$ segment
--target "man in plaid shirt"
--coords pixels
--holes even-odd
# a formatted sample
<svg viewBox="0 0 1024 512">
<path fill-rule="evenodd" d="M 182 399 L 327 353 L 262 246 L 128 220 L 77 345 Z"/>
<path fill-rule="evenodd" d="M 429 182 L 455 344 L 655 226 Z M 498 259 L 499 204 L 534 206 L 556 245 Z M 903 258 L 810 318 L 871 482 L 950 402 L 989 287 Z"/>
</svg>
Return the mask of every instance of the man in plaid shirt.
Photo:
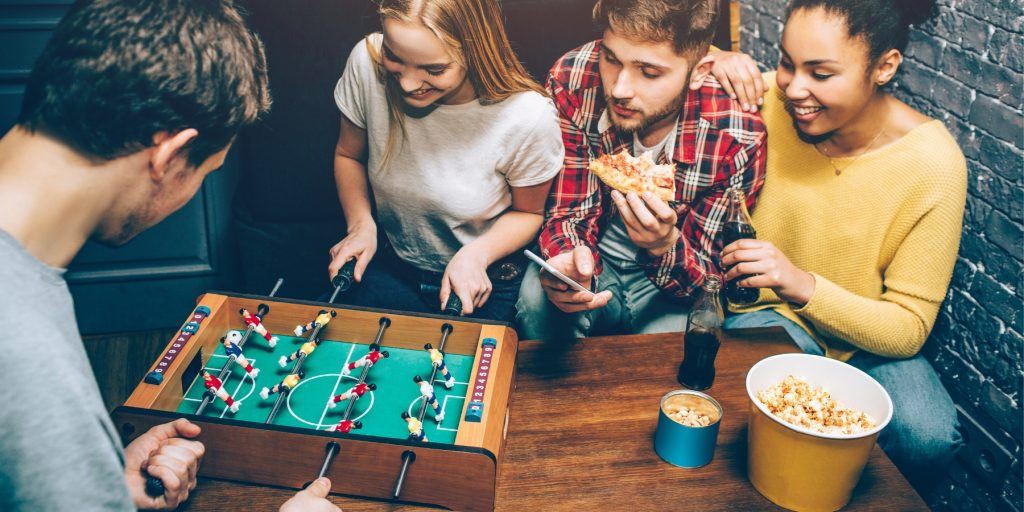
<svg viewBox="0 0 1024 512">
<path fill-rule="evenodd" d="M 707 53 L 717 20 L 717 0 L 599 0 L 593 11 L 604 37 L 569 52 L 553 65 L 546 84 L 558 109 L 565 151 L 564 167 L 553 187 L 539 241 L 540 251 L 552 266 L 594 292 L 578 292 L 533 265 L 526 275 L 517 309 L 521 336 L 531 339 L 562 339 L 609 332 L 667 332 L 684 330 L 689 299 L 699 291 L 707 273 L 718 273 L 719 234 L 727 208 L 726 190 L 737 187 L 745 192 L 750 209 L 765 178 L 766 131 L 759 116 L 740 107 L 709 74 L 714 59 Z M 626 150 L 638 155 L 650 151 L 658 162 L 676 165 L 676 199 L 667 203 L 650 194 L 623 194 L 608 187 L 587 169 L 592 159 Z"/>
</svg>

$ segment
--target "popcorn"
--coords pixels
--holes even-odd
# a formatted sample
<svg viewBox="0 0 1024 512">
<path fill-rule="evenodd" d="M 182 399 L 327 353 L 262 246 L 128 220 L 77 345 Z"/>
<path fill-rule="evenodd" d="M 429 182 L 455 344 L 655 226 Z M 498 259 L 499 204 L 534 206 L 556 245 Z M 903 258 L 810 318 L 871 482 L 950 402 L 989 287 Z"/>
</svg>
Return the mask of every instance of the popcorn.
<svg viewBox="0 0 1024 512">
<path fill-rule="evenodd" d="M 824 388 L 813 387 L 804 379 L 789 374 L 782 382 L 757 393 L 757 398 L 775 416 L 787 422 L 816 432 L 828 434 L 857 434 L 874 428 L 876 424 L 875 420 L 865 413 L 857 410 L 844 408 L 832 398 Z"/>
<path fill-rule="evenodd" d="M 675 421 L 685 426 L 698 427 L 709 426 L 712 422 L 710 417 L 695 410 L 684 406 L 679 406 L 678 409 L 673 407 L 668 407 L 664 410 L 668 416 Z"/>
</svg>

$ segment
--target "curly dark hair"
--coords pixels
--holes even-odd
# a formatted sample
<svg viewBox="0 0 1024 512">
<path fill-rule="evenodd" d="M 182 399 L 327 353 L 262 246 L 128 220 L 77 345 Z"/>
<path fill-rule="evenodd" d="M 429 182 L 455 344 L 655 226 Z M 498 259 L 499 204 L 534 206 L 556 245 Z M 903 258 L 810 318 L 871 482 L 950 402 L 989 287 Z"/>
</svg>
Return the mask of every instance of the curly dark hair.
<svg viewBox="0 0 1024 512">
<path fill-rule="evenodd" d="M 850 38 L 862 37 L 869 47 L 869 62 L 873 62 L 890 49 L 895 49 L 904 52 L 908 43 L 910 26 L 924 23 L 935 15 L 936 7 L 936 0 L 791 0 L 787 8 L 786 19 L 793 13 L 802 9 L 822 8 L 827 13 L 844 18 Z"/>
<path fill-rule="evenodd" d="M 55 138 L 94 160 L 110 160 L 151 146 L 154 133 L 194 128 L 199 134 L 188 146 L 188 161 L 195 166 L 230 144 L 243 127 L 256 121 L 270 106 L 265 53 L 260 39 L 247 28 L 239 11 L 230 0 L 98 0 L 77 2 L 58 25 L 30 75 L 17 123 L 23 128 Z"/>
</svg>

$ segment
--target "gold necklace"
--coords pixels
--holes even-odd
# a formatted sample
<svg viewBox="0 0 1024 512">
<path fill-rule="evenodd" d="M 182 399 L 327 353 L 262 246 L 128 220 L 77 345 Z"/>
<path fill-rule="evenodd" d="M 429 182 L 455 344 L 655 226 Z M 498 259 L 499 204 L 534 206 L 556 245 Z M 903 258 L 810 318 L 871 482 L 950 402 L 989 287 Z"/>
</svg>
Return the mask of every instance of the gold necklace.
<svg viewBox="0 0 1024 512">
<path fill-rule="evenodd" d="M 860 152 L 847 166 L 841 169 L 836 165 L 833 158 L 829 154 L 828 150 L 822 146 L 819 146 L 817 143 L 813 145 L 828 158 L 830 164 L 834 170 L 836 176 L 840 176 L 843 171 L 848 169 L 853 166 L 860 157 L 867 153 L 874 144 L 886 130 L 883 129 L 871 140 L 865 149 Z"/>
</svg>

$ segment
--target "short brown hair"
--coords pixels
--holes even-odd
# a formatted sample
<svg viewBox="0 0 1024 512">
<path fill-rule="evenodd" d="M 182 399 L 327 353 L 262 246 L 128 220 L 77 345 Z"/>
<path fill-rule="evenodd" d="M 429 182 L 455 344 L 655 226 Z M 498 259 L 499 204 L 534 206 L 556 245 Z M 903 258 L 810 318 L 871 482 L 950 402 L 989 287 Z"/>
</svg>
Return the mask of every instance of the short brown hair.
<svg viewBox="0 0 1024 512">
<path fill-rule="evenodd" d="M 598 0 L 593 9 L 594 21 L 602 31 L 611 29 L 625 36 L 648 42 L 670 42 L 678 54 L 702 54 L 706 52 L 715 33 L 718 15 L 718 0 Z"/>
</svg>

